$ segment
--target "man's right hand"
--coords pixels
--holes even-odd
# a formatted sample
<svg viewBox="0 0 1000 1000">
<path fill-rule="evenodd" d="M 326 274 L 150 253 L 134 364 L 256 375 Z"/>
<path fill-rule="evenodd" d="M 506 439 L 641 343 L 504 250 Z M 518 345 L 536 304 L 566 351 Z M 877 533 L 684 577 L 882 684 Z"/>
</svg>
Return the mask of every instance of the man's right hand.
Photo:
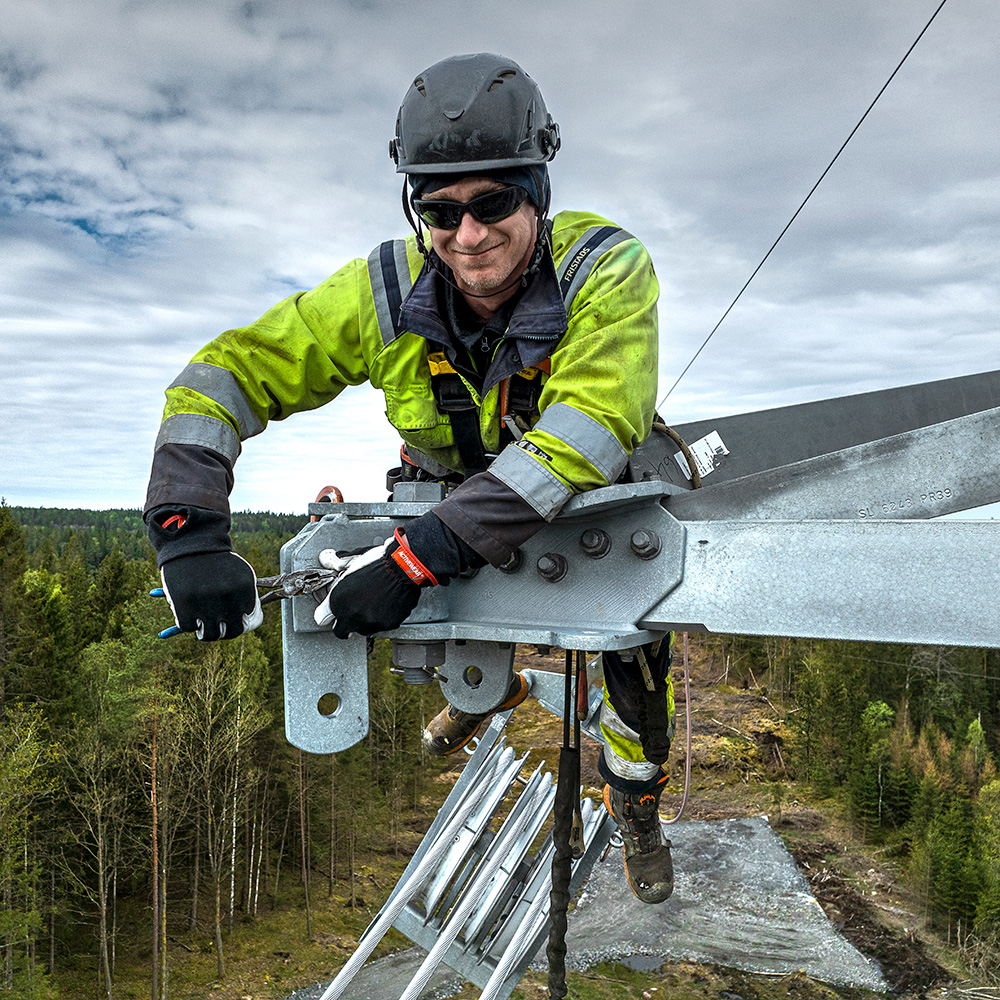
<svg viewBox="0 0 1000 1000">
<path fill-rule="evenodd" d="M 209 641 L 234 638 L 259 626 L 264 619 L 256 587 L 256 575 L 249 563 L 233 551 L 189 554 L 177 557 L 163 564 L 161 571 L 164 592 L 173 613 L 178 628 L 183 632 L 193 632 L 199 640 Z"/>
</svg>

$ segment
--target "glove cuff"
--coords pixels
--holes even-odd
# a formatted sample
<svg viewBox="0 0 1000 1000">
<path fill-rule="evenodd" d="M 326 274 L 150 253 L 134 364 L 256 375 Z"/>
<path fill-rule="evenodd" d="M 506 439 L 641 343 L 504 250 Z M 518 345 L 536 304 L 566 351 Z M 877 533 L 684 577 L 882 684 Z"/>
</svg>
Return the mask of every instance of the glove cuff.
<svg viewBox="0 0 1000 1000">
<path fill-rule="evenodd" d="M 447 586 L 452 578 L 466 571 L 485 565 L 486 561 L 436 516 L 433 510 L 407 522 L 404 527 L 407 547 L 435 578 L 438 584 Z"/>
<path fill-rule="evenodd" d="M 426 583 L 430 586 L 438 586 L 438 581 L 431 571 L 420 561 L 410 548 L 407 542 L 402 528 L 396 528 L 394 535 L 398 547 L 387 553 L 390 559 L 396 563 L 399 567 L 414 584 L 421 586 Z"/>
<path fill-rule="evenodd" d="M 181 557 L 196 554 L 232 551 L 230 532 L 230 516 L 218 511 L 183 505 L 162 505 L 151 510 L 144 515 L 149 538 L 157 554 L 157 565 L 161 568 L 169 561 Z"/>
</svg>

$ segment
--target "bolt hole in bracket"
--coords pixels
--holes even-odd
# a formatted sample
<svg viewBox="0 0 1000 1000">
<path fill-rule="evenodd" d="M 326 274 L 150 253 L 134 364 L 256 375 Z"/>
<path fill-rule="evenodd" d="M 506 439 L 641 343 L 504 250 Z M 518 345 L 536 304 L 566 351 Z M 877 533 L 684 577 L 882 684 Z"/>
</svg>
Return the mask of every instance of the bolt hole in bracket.
<svg viewBox="0 0 1000 1000">
<path fill-rule="evenodd" d="M 449 586 L 423 589 L 418 606 L 401 628 L 382 634 L 393 641 L 393 660 L 407 679 L 421 684 L 438 679 L 449 702 L 464 712 L 486 713 L 502 701 L 509 686 L 516 642 L 595 651 L 628 648 L 664 635 L 635 624 L 683 579 L 685 527 L 665 510 L 660 499 L 682 489 L 662 482 L 613 485 L 572 498 L 557 518 L 521 547 L 521 561 L 504 572 L 486 566 L 474 578 L 453 580 Z M 369 726 L 366 640 L 360 636 L 341 641 L 313 621 L 317 598 L 307 594 L 282 602 L 286 733 L 290 743 L 310 752 L 325 754 L 348 748 L 366 735 Z M 322 549 L 347 549 L 379 544 L 407 521 L 430 510 L 434 503 L 420 499 L 407 502 L 354 503 L 310 505 L 309 514 L 319 516 L 281 549 L 282 573 L 316 566 Z M 556 563 L 559 572 L 542 574 L 538 566 Z"/>
</svg>

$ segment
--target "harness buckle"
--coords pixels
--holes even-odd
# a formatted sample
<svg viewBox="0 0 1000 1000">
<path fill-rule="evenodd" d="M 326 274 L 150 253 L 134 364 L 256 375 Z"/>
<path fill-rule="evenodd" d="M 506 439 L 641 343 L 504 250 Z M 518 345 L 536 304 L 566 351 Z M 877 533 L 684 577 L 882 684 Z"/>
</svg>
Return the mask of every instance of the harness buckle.
<svg viewBox="0 0 1000 1000">
<path fill-rule="evenodd" d="M 469 392 L 459 376 L 440 376 L 435 379 L 437 383 L 435 395 L 438 408 L 442 411 L 448 413 L 455 413 L 475 410 L 475 405 Z"/>
</svg>

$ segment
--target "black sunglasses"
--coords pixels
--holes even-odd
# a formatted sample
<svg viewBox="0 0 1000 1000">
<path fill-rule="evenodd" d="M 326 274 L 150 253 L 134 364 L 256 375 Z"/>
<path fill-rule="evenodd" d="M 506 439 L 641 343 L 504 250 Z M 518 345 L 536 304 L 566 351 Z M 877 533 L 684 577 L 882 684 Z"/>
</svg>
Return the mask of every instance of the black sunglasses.
<svg viewBox="0 0 1000 1000">
<path fill-rule="evenodd" d="M 515 214 L 527 198 L 527 193 L 521 186 L 511 185 L 494 191 L 490 191 L 475 197 L 466 202 L 424 199 L 414 199 L 412 203 L 417 215 L 428 227 L 453 231 L 460 226 L 463 215 L 468 212 L 479 222 L 485 225 L 497 223 Z"/>
</svg>

